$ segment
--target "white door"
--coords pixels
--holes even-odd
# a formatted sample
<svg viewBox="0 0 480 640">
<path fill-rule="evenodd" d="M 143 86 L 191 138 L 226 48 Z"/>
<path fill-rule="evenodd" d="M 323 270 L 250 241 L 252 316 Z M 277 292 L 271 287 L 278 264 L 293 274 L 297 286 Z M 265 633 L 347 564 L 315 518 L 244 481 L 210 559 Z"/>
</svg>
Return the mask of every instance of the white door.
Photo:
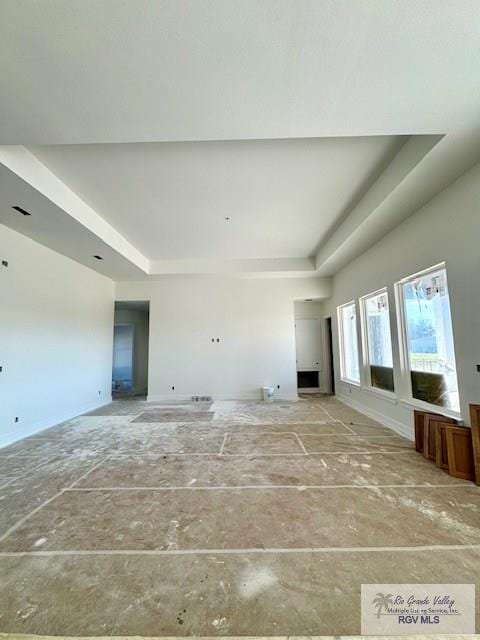
<svg viewBox="0 0 480 640">
<path fill-rule="evenodd" d="M 296 348 L 297 370 L 320 370 L 322 361 L 321 319 L 311 318 L 296 319 L 295 324 Z"/>
</svg>

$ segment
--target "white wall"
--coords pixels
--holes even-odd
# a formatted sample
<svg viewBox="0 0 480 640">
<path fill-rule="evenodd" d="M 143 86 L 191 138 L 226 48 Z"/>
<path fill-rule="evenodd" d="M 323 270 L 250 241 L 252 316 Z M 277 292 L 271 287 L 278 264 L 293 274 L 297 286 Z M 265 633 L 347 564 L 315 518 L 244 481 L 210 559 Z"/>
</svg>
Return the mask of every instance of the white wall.
<svg viewBox="0 0 480 640">
<path fill-rule="evenodd" d="M 150 300 L 149 399 L 188 398 L 193 395 L 211 394 L 214 398 L 259 398 L 261 385 L 281 386 L 276 395 L 286 398 L 297 398 L 294 326 L 294 299 L 330 296 L 330 284 L 328 280 L 315 278 L 267 279 L 165 277 L 150 282 L 116 283 L 116 300 Z"/>
<path fill-rule="evenodd" d="M 323 315 L 323 302 L 314 300 L 312 301 L 306 301 L 303 300 L 299 301 L 294 301 L 294 312 L 295 318 L 321 318 Z"/>
<path fill-rule="evenodd" d="M 111 386 L 114 284 L 111 280 L 5 227 L 0 225 L 0 258 L 9 262 L 8 268 L 0 266 L 0 365 L 4 367 L 0 377 L 0 447 L 6 444 L 108 402 L 111 397 Z"/>
<path fill-rule="evenodd" d="M 114 324 L 130 324 L 134 325 L 134 341 L 133 364 L 133 392 L 139 394 L 146 394 L 148 390 L 148 361 L 149 319 L 147 310 L 129 309 L 115 309 Z"/>
<path fill-rule="evenodd" d="M 337 393 L 346 400 L 372 416 L 381 417 L 392 426 L 411 435 L 413 431 L 412 407 L 399 401 L 391 402 L 367 391 L 348 386 L 339 380 L 338 332 L 336 306 L 388 285 L 393 344 L 395 387 L 401 389 L 396 318 L 394 304 L 394 283 L 404 277 L 446 260 L 451 307 L 462 417 L 468 425 L 468 403 L 480 403 L 480 374 L 476 372 L 476 364 L 480 362 L 480 289 L 479 285 L 480 265 L 479 239 L 480 235 L 480 165 L 477 165 L 357 259 L 339 272 L 334 279 L 334 295 L 325 305 L 326 312 L 331 313 L 334 327 L 334 347 Z"/>
</svg>

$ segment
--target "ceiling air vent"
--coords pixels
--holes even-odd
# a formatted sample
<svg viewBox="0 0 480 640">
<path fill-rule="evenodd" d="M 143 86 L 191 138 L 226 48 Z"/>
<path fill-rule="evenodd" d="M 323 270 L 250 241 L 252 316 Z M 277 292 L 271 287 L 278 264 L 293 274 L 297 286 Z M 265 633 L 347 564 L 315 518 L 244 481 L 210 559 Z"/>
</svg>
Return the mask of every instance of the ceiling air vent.
<svg viewBox="0 0 480 640">
<path fill-rule="evenodd" d="M 103 257 L 102 257 L 98 255 L 94 255 L 93 257 L 98 260 L 103 260 Z"/>
<path fill-rule="evenodd" d="M 31 214 L 20 206 L 13 206 L 12 208 L 20 213 L 25 216 L 31 216 Z"/>
</svg>

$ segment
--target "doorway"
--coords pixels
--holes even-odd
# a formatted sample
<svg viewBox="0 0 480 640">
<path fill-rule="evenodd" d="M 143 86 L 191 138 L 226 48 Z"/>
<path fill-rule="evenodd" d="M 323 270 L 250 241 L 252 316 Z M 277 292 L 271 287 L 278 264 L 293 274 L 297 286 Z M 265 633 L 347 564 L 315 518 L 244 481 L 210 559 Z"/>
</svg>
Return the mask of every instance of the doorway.
<svg viewBox="0 0 480 640">
<path fill-rule="evenodd" d="M 322 326 L 322 309 L 320 301 L 304 300 L 304 301 L 294 301 L 296 359 L 297 381 L 297 389 L 302 393 L 319 393 L 324 385 L 323 380 L 323 349 Z"/>
<path fill-rule="evenodd" d="M 332 321 L 332 317 L 327 317 L 325 320 L 325 329 L 326 369 L 326 389 L 328 394 L 335 395 L 335 378 L 334 371 L 333 348 Z"/>
<path fill-rule="evenodd" d="M 146 396 L 148 392 L 148 364 L 149 342 L 149 301 L 144 301 L 115 301 L 113 352 L 112 379 L 112 394 L 115 398 L 139 396 Z"/>
</svg>

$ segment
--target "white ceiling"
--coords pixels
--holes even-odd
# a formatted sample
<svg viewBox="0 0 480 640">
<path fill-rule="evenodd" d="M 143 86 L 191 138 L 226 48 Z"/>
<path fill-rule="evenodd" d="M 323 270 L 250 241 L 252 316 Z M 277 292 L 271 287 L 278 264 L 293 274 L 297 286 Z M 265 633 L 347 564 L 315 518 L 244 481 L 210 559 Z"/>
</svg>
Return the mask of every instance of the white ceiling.
<svg viewBox="0 0 480 640">
<path fill-rule="evenodd" d="M 110 244 L 102 240 L 94 233 L 68 215 L 48 198 L 5 167 L 0 160 L 0 223 L 54 250 L 75 260 L 96 271 L 116 280 L 134 280 L 144 277 L 144 272 L 118 251 L 114 250 Z M 32 215 L 25 216 L 12 209 L 13 205 L 19 205 Z M 99 261 L 93 257 L 99 254 L 104 260 Z M 8 247 L 2 247 L 5 252 Z"/>
<path fill-rule="evenodd" d="M 37 158 L 150 260 L 295 258 L 312 256 L 318 244 L 358 200 L 404 142 L 404 138 L 380 137 L 357 138 L 185 143 L 163 143 L 48 146 L 30 148 Z"/>
<path fill-rule="evenodd" d="M 480 13 L 478 0 L 90 0 L 1 0 L 0 5 L 0 144 L 37 144 L 308 137 L 442 133 L 479 114 L 480 103 L 480 50 L 479 43 Z"/>
<path fill-rule="evenodd" d="M 5 188 L 0 194 L 0 222 L 116 279 L 148 274 L 225 272 L 334 273 L 480 159 L 480 4 L 476 0 L 78 0 L 0 0 L 0 154 Z M 40 206 L 36 221 L 11 218 L 11 206 L 23 200 Z M 96 242 L 109 259 L 90 265 Z"/>
</svg>

